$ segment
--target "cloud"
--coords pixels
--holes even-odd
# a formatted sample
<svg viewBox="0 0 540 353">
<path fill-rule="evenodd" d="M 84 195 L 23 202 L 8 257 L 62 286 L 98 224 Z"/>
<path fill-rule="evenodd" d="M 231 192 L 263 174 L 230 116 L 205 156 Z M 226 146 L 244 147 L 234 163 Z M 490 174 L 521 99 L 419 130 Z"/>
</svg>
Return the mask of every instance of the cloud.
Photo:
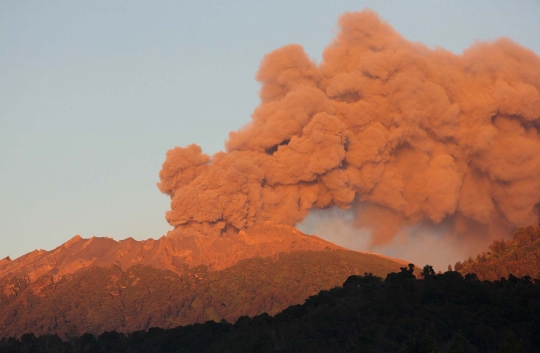
<svg viewBox="0 0 540 353">
<path fill-rule="evenodd" d="M 535 221 L 535 209 L 540 203 L 540 58 L 533 52 L 507 39 L 475 44 L 461 55 L 407 41 L 371 11 L 346 13 L 338 20 L 341 30 L 325 51 L 320 66 L 311 61 L 299 45 L 288 45 L 265 56 L 256 77 L 261 83 L 260 104 L 255 110 L 250 123 L 229 135 L 225 152 L 205 156 L 197 145 L 169 150 L 160 175 L 159 189 L 171 197 L 171 209 L 165 217 L 174 228 L 170 235 L 192 232 L 213 236 L 229 231 L 234 232 L 267 221 L 291 225 L 301 222 L 310 210 L 336 207 L 354 210 L 354 224 L 360 228 L 370 227 L 372 247 L 394 243 L 396 235 L 405 228 L 425 224 L 436 227 L 444 222 L 449 238 L 464 239 L 486 235 L 493 239 L 508 234 L 512 229 Z"/>
</svg>

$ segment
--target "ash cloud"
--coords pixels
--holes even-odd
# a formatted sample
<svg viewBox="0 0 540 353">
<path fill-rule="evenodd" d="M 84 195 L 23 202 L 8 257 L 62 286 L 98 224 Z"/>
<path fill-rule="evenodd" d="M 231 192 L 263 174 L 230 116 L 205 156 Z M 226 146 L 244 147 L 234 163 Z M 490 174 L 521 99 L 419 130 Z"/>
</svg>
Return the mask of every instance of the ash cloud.
<svg viewBox="0 0 540 353">
<path fill-rule="evenodd" d="M 347 13 L 338 20 L 341 30 L 323 54 L 323 62 L 317 66 L 298 45 L 287 45 L 265 56 L 256 77 L 261 84 L 260 103 L 252 115 L 252 121 L 241 129 L 230 133 L 225 151 L 209 157 L 196 145 L 169 150 L 160 175 L 159 190 L 171 196 L 171 209 L 165 217 L 174 228 L 170 234 L 198 233 L 210 236 L 236 231 L 267 221 L 291 225 L 301 222 L 310 210 L 336 207 L 354 211 L 354 226 L 371 229 L 370 245 L 376 248 L 393 243 L 400 230 L 422 224 L 441 225 L 456 239 L 471 239 L 488 234 L 490 239 L 502 237 L 515 228 L 536 221 L 535 209 L 540 203 L 540 56 L 506 38 L 488 43 L 477 43 L 460 55 L 407 41 L 371 11 Z"/>
</svg>

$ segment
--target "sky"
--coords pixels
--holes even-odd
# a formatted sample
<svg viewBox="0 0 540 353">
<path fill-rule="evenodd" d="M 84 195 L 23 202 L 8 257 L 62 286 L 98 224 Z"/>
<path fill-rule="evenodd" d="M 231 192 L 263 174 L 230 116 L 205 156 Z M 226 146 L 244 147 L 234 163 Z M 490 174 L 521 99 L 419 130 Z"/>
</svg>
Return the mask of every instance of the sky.
<svg viewBox="0 0 540 353">
<path fill-rule="evenodd" d="M 288 1 L 114 1 L 90 1 L 1 1 L 0 7 L 0 257 L 16 258 L 35 249 L 51 250 L 78 234 L 84 237 L 107 236 L 118 240 L 130 237 L 137 239 L 158 238 L 171 229 L 163 216 L 169 208 L 169 198 L 157 189 L 158 174 L 168 149 L 195 143 L 211 154 L 223 149 L 228 133 L 249 123 L 251 113 L 258 104 L 259 85 L 254 78 L 263 55 L 284 45 L 295 43 L 301 44 L 313 60 L 320 63 L 322 52 L 337 32 L 337 18 L 345 12 L 371 8 L 408 40 L 446 49 L 458 54 L 477 41 L 490 41 L 504 35 L 540 54 L 540 2 L 535 0 L 515 2 L 501 1 Z M 332 241 L 330 235 L 318 234 Z"/>
</svg>

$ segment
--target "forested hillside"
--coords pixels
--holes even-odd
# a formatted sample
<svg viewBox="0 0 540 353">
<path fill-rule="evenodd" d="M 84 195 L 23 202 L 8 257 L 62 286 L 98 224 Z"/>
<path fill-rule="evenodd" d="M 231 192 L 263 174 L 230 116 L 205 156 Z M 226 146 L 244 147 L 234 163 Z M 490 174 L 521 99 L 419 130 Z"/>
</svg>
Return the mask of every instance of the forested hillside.
<svg viewBox="0 0 540 353">
<path fill-rule="evenodd" d="M 524 276 L 529 276 L 533 278 L 540 279 L 540 224 L 537 226 L 530 226 L 518 229 L 510 240 L 497 240 L 491 244 L 488 251 L 478 255 L 476 259 L 470 258 L 462 263 L 457 261 L 454 269 L 464 274 L 469 273 L 474 273 L 481 279 L 495 280 L 512 274 L 519 277 Z"/>
<path fill-rule="evenodd" d="M 424 268 L 422 281 L 415 278 L 412 264 L 409 268 L 403 267 L 400 272 L 391 274 L 385 279 L 371 275 L 349 277 L 343 285 L 311 297 L 302 305 L 291 306 L 274 317 L 264 314 L 252 318 L 242 317 L 233 325 L 224 321 L 192 325 L 168 330 L 152 329 L 125 334 L 114 331 L 95 336 L 87 334 L 63 342 L 58 336 L 44 336 L 37 338 L 32 334 L 24 335 L 21 340 L 5 339 L 0 342 L 0 352 L 208 352 L 357 352 L 446 353 L 467 352 L 488 353 L 492 352 L 537 353 L 540 349 L 540 281 L 511 277 L 493 282 L 481 281 L 474 275 L 463 276 L 457 272 L 435 274 L 429 265 Z"/>
</svg>

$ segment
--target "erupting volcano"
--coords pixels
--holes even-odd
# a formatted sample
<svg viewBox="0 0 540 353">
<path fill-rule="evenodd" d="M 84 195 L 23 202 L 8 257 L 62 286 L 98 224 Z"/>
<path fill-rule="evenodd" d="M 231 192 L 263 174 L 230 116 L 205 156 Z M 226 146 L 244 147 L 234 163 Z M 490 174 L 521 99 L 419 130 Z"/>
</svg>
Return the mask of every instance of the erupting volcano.
<svg viewBox="0 0 540 353">
<path fill-rule="evenodd" d="M 29 331 L 38 333 L 101 332 L 108 330 L 132 331 L 156 326 L 165 327 L 222 319 L 234 321 L 242 315 L 273 314 L 320 291 L 342 283 L 349 275 L 368 272 L 383 276 L 409 263 L 378 255 L 350 251 L 314 236 L 308 236 L 294 228 L 313 210 L 342 209 L 352 213 L 356 229 L 371 231 L 371 247 L 384 246 L 399 237 L 403 228 L 421 226 L 444 230 L 443 241 L 458 243 L 469 250 L 510 235 L 515 228 L 534 223 L 540 208 L 540 56 L 506 38 L 489 43 L 478 43 L 459 55 L 407 41 L 371 11 L 344 14 L 339 20 L 340 32 L 324 52 L 320 65 L 310 60 L 300 45 L 287 45 L 265 56 L 256 77 L 261 84 L 260 101 L 249 124 L 229 135 L 225 151 L 209 156 L 196 144 L 169 149 L 159 175 L 158 189 L 171 197 L 171 207 L 165 218 L 174 228 L 162 239 L 142 241 L 76 237 L 52 251 L 35 251 L 12 261 L 9 257 L 0 261 L 0 331 L 13 335 Z M 519 238 L 524 243 L 537 237 L 538 231 L 532 230 Z"/>
<path fill-rule="evenodd" d="M 159 190 L 171 196 L 171 209 L 165 217 L 174 228 L 168 235 L 197 234 L 211 237 L 239 231 L 267 221 L 293 226 L 304 219 L 310 210 L 336 207 L 353 210 L 358 228 L 372 228 L 372 245 L 390 242 L 401 227 L 425 224 L 436 226 L 444 222 L 449 230 L 446 237 L 470 244 L 481 237 L 486 242 L 508 235 L 515 228 L 532 223 L 540 203 L 540 58 L 534 53 L 504 37 L 492 43 L 478 43 L 459 55 L 407 41 L 370 10 L 358 13 L 346 13 L 339 20 L 341 31 L 325 51 L 320 66 L 311 61 L 300 45 L 288 45 L 265 56 L 256 77 L 261 82 L 260 105 L 254 112 L 250 123 L 238 131 L 230 132 L 225 151 L 211 156 L 204 154 L 199 146 L 177 147 L 169 151 L 160 174 Z"/>
</svg>

